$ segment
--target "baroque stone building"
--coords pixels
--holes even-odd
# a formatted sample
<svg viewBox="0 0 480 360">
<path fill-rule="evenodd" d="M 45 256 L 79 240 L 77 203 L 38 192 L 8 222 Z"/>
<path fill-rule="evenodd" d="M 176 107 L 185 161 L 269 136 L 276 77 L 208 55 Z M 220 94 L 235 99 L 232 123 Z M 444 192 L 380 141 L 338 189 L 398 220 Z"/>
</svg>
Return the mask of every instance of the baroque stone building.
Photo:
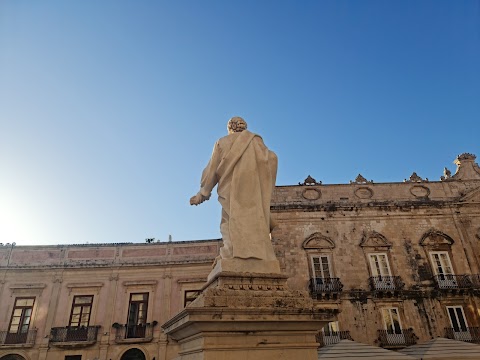
<svg viewBox="0 0 480 360">
<path fill-rule="evenodd" d="M 276 225 L 272 237 L 278 259 L 292 289 L 308 290 L 319 310 L 329 309 L 338 319 L 319 331 L 319 345 L 323 346 L 347 339 L 388 349 L 398 349 L 439 337 L 480 343 L 480 170 L 472 154 L 462 154 L 456 158 L 457 170 L 453 176 L 446 170 L 440 181 L 429 181 L 414 174 L 402 183 L 373 183 L 360 175 L 349 184 L 324 185 L 310 177 L 296 186 L 276 186 L 271 209 Z M 221 245 L 220 239 L 199 241 L 134 244 L 106 244 L 39 246 L 0 245 L 0 360 L 144 360 L 166 360 L 176 358 L 178 345 L 163 333 L 161 326 L 197 296 L 205 281 Z"/>
</svg>

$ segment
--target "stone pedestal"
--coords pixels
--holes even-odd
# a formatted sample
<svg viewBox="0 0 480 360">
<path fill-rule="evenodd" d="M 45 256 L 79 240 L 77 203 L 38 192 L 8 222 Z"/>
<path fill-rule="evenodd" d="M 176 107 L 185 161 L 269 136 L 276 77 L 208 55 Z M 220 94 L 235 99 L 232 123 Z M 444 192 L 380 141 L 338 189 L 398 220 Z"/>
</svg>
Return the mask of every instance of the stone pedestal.
<svg viewBox="0 0 480 360">
<path fill-rule="evenodd" d="M 245 273 L 266 274 L 281 274 L 279 261 L 277 259 L 268 261 L 264 260 L 250 258 L 250 259 L 234 259 L 218 259 L 215 264 L 212 270 L 208 276 L 208 282 L 212 281 L 218 274 L 223 273 Z"/>
<path fill-rule="evenodd" d="M 208 281 L 199 297 L 185 309 L 163 325 L 164 332 L 180 344 L 178 360 L 221 360 L 288 359 L 317 360 L 317 345 L 315 336 L 325 323 L 333 320 L 333 313 L 312 308 L 313 302 L 306 292 L 289 290 L 286 286 L 286 276 L 278 274 L 265 274 L 220 272 Z"/>
</svg>

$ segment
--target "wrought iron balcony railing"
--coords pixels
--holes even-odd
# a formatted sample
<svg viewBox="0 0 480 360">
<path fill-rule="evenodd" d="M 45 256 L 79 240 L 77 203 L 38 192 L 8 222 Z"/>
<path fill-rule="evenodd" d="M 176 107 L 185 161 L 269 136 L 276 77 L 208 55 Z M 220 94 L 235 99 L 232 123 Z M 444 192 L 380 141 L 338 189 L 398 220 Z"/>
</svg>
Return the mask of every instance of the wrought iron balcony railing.
<svg viewBox="0 0 480 360">
<path fill-rule="evenodd" d="M 115 340 L 117 343 L 134 342 L 150 342 L 153 338 L 153 329 L 158 323 L 156 320 L 151 323 L 132 325 L 124 324 L 126 325 L 115 323 L 111 326 L 116 329 Z"/>
<path fill-rule="evenodd" d="M 418 339 L 416 335 L 414 334 L 413 329 L 402 329 L 398 334 L 393 331 L 389 330 L 378 330 L 378 339 L 381 347 L 386 348 L 394 349 L 395 348 L 401 348 L 412 345 L 416 344 Z"/>
<path fill-rule="evenodd" d="M 463 328 L 465 329 L 457 328 L 445 328 L 445 337 L 451 339 L 467 342 L 480 344 L 480 328 L 478 327 Z"/>
<path fill-rule="evenodd" d="M 6 331 L 0 331 L 0 346 L 22 345 L 29 346 L 33 346 L 35 342 L 37 331 L 36 329 L 32 330 L 28 330 L 27 332 L 19 333 L 13 333 Z"/>
<path fill-rule="evenodd" d="M 472 285 L 473 289 L 480 289 L 480 274 L 472 274 L 474 275 L 470 275 Z"/>
<path fill-rule="evenodd" d="M 85 345 L 89 345 L 94 343 L 97 341 L 97 337 L 99 326 L 83 326 L 79 327 L 56 327 L 51 329 L 50 340 L 51 343 L 56 343 L 61 345 L 63 343 L 70 343 L 74 342 L 79 343 L 85 343 Z"/>
<path fill-rule="evenodd" d="M 472 281 L 470 280 L 468 275 L 459 275 L 443 274 L 434 276 L 435 283 L 437 288 L 443 290 L 467 289 L 472 288 Z"/>
<path fill-rule="evenodd" d="M 343 288 L 343 284 L 341 283 L 339 278 L 311 278 L 310 281 L 310 288 L 312 295 L 315 295 L 327 293 L 336 293 L 341 292 Z"/>
<path fill-rule="evenodd" d="M 369 278 L 370 287 L 372 291 L 395 291 L 402 290 L 405 284 L 401 280 L 400 276 L 375 276 Z"/>
<path fill-rule="evenodd" d="M 324 346 L 338 343 L 341 340 L 347 339 L 348 340 L 353 340 L 351 336 L 349 331 L 333 331 L 329 332 L 321 332 L 316 335 L 316 339 L 319 344 L 319 348 Z"/>
</svg>

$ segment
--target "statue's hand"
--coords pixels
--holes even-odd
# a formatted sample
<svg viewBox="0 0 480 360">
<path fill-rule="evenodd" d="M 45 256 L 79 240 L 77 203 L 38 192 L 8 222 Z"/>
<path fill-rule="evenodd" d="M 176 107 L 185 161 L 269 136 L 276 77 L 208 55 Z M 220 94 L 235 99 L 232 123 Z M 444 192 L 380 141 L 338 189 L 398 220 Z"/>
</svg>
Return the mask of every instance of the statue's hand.
<svg viewBox="0 0 480 360">
<path fill-rule="evenodd" d="M 196 195 L 190 198 L 190 205 L 198 205 L 202 203 L 206 200 L 208 200 L 208 197 L 203 196 L 201 193 L 197 193 Z"/>
</svg>

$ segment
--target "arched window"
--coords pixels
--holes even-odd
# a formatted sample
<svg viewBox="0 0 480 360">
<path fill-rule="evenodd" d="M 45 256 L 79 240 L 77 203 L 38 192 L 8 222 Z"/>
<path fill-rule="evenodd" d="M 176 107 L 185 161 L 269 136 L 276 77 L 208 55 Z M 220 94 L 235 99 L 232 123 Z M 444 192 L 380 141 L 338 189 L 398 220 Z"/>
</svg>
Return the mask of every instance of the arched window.
<svg viewBox="0 0 480 360">
<path fill-rule="evenodd" d="M 25 358 L 20 355 L 16 354 L 8 354 L 1 357 L 0 356 L 0 360 L 25 360 Z"/>
<path fill-rule="evenodd" d="M 144 353 L 139 349 L 137 348 L 133 348 L 128 350 L 122 355 L 121 360 L 146 360 Z"/>
</svg>

